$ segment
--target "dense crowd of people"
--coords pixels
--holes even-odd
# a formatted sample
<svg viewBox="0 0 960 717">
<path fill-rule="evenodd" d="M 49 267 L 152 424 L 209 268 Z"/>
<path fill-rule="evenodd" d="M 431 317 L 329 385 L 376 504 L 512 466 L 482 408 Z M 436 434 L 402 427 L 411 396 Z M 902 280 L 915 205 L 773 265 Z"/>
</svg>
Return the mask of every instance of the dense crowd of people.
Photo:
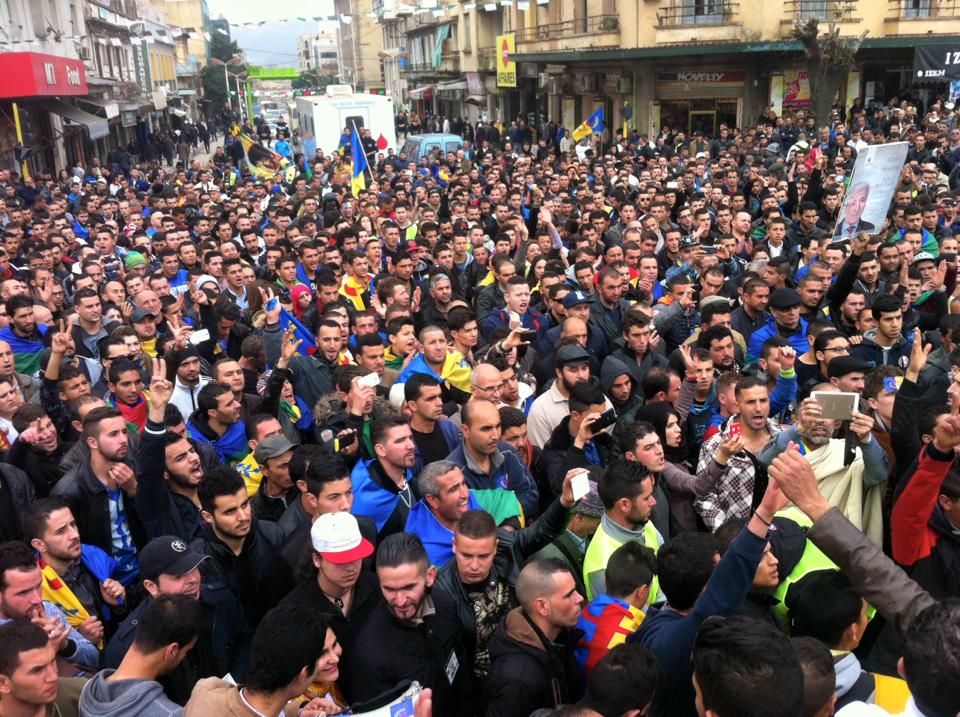
<svg viewBox="0 0 960 717">
<path fill-rule="evenodd" d="M 234 141 L 204 162 L 108 161 L 50 179 L 1 171 L 3 237 L 0 260 L 0 715 L 327 715 L 383 709 L 418 715 L 673 717 L 955 716 L 960 710 L 960 463 L 960 313 L 956 313 L 960 162 L 960 115 L 950 103 L 894 100 L 881 106 L 855 104 L 822 128 L 809 116 L 764 116 L 754 128 L 720 127 L 716 137 L 670 131 L 573 141 L 555 125 L 525 139 L 523 122 L 491 132 L 481 125 L 461 151 L 417 161 L 370 146 L 370 168 L 354 196 L 350 151 L 297 159 L 297 177 L 250 172 Z M 883 224 L 833 239 L 858 151 L 890 141 L 909 141 L 909 153 Z"/>
</svg>

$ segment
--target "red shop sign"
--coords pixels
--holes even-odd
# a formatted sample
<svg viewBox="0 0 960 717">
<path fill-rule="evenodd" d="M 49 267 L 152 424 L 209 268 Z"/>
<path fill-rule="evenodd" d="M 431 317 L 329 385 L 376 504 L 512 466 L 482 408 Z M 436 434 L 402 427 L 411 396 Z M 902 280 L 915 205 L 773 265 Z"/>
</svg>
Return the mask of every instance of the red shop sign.
<svg viewBox="0 0 960 717">
<path fill-rule="evenodd" d="M 13 98 L 45 96 L 88 95 L 87 76 L 83 61 L 76 59 L 30 52 L 0 53 L 0 98 Z"/>
</svg>

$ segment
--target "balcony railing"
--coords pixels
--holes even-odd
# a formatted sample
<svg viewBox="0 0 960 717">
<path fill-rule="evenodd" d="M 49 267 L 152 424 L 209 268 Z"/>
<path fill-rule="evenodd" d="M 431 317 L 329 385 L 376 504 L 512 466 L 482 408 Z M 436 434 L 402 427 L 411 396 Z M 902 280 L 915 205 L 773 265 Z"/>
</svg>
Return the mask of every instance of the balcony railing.
<svg viewBox="0 0 960 717">
<path fill-rule="evenodd" d="M 955 19 L 960 18 L 960 0 L 890 0 L 890 9 L 892 17 L 896 19 Z"/>
<path fill-rule="evenodd" d="M 533 42 L 570 37 L 570 36 L 604 33 L 619 33 L 619 15 L 599 15 L 572 19 L 548 24 L 524 27 L 517 30 L 516 35 L 517 42 Z"/>
<path fill-rule="evenodd" d="M 843 22 L 853 19 L 858 6 L 858 0 L 787 0 L 784 4 L 788 21 L 815 19 L 825 21 Z"/>
<path fill-rule="evenodd" d="M 727 0 L 672 0 L 658 11 L 658 21 L 660 27 L 680 27 L 706 25 L 721 25 L 731 23 L 738 12 L 738 3 Z"/>
<path fill-rule="evenodd" d="M 478 65 L 480 70 L 492 70 L 495 68 L 496 60 L 496 47 L 482 47 L 477 49 Z"/>
</svg>

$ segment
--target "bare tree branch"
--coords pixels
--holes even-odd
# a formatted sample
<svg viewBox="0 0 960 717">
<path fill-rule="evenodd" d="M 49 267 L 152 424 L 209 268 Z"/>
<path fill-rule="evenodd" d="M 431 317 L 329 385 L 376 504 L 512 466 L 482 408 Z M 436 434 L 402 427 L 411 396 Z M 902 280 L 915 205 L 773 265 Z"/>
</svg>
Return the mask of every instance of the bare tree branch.
<svg viewBox="0 0 960 717">
<path fill-rule="evenodd" d="M 830 111 L 841 87 L 845 83 L 848 73 L 857 67 L 856 54 L 867 34 L 866 30 L 857 38 L 843 38 L 840 34 L 840 28 L 832 21 L 823 35 L 820 34 L 819 21 L 815 18 L 810 18 L 804 21 L 796 21 L 791 33 L 793 38 L 801 43 L 807 63 L 808 78 L 810 86 L 813 113 L 818 126 L 826 126 L 829 121 Z"/>
</svg>

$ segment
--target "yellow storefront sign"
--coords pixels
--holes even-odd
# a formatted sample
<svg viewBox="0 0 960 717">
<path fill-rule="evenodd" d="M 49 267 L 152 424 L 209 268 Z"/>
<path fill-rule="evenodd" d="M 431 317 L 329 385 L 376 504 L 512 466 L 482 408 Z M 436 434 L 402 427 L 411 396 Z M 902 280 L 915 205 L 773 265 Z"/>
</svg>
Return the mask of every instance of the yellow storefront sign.
<svg viewBox="0 0 960 717">
<path fill-rule="evenodd" d="M 515 34 L 497 35 L 496 42 L 497 87 L 517 87 L 517 75 L 516 62 L 512 59 L 515 52 Z"/>
</svg>

